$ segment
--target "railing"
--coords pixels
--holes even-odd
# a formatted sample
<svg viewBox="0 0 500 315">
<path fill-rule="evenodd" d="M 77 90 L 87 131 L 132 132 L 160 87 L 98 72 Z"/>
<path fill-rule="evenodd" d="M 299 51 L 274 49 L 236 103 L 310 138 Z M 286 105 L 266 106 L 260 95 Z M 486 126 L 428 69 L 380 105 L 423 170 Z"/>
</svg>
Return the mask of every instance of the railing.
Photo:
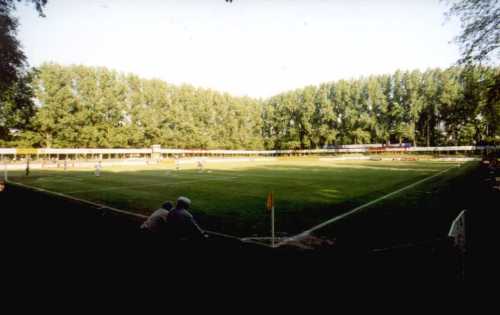
<svg viewBox="0 0 500 315">
<path fill-rule="evenodd" d="M 463 152 L 472 151 L 495 150 L 500 149 L 500 145 L 494 146 L 455 146 L 433 147 L 412 147 L 404 146 L 398 147 L 374 145 L 347 145 L 333 148 L 321 149 L 297 150 L 228 150 L 182 149 L 162 149 L 157 147 L 153 148 L 138 148 L 134 149 L 120 148 L 109 149 L 99 148 L 42 148 L 38 149 L 8 148 L 0 148 L 0 156 L 15 156 L 20 155 L 24 156 L 31 155 L 41 156 L 62 155 L 143 155 L 150 156 L 155 153 L 169 155 L 247 155 L 251 156 L 260 155 L 264 156 L 290 154 L 324 154 L 347 153 L 397 152 Z"/>
</svg>

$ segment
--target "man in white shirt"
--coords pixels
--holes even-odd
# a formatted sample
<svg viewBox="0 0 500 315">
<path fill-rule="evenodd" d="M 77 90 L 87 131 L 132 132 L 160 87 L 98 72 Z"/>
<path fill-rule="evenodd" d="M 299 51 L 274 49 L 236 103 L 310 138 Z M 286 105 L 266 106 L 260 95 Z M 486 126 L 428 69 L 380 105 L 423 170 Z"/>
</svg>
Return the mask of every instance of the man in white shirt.
<svg viewBox="0 0 500 315">
<path fill-rule="evenodd" d="M 141 226 L 141 229 L 144 231 L 150 232 L 154 234 L 160 234 L 164 233 L 167 228 L 167 219 L 169 212 L 173 207 L 173 205 L 170 201 L 166 201 L 162 206 L 151 214 Z"/>
</svg>

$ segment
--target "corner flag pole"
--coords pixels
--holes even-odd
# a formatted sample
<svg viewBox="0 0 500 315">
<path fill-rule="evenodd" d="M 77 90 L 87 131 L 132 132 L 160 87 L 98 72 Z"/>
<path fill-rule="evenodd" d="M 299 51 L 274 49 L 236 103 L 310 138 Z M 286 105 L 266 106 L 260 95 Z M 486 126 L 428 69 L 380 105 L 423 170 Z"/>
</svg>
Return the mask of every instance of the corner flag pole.
<svg viewBox="0 0 500 315">
<path fill-rule="evenodd" d="M 274 247 L 275 243 L 275 220 L 274 201 L 273 194 L 271 191 L 268 195 L 266 205 L 266 207 L 269 212 L 270 209 L 271 213 L 271 233 L 272 239 L 271 237 L 272 247 Z"/>
</svg>

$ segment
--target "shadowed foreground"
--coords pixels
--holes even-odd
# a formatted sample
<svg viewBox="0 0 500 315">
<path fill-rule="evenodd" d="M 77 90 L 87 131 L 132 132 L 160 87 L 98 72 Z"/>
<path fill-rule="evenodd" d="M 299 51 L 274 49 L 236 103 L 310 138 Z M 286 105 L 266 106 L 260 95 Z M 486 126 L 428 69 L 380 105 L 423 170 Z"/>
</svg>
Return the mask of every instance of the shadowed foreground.
<svg viewBox="0 0 500 315">
<path fill-rule="evenodd" d="M 219 278 L 244 276 L 260 270 L 288 276 L 319 277 L 321 281 L 343 278 L 355 278 L 453 280 L 460 277 L 462 267 L 466 262 L 461 261 L 458 252 L 446 237 L 424 242 L 392 247 L 376 251 L 358 243 L 377 231 L 397 225 L 398 216 L 363 216 L 342 223 L 338 237 L 342 246 L 333 245 L 310 250 L 291 246 L 274 249 L 214 235 L 207 241 L 186 243 L 170 242 L 148 238 L 141 234 L 138 228 L 141 222 L 139 218 L 108 212 L 91 206 L 8 184 L 0 196 L 3 219 L 0 227 L 4 235 L 6 261 L 16 267 L 22 268 L 26 265 L 47 266 L 56 270 L 60 267 L 79 266 L 86 268 L 140 268 L 149 266 L 154 267 L 164 263 L 197 266 L 196 272 L 209 273 Z M 472 196 L 474 201 L 467 204 L 469 212 L 468 220 L 478 225 L 486 225 L 491 215 L 491 207 L 498 198 L 498 192 L 492 189 L 494 179 L 498 174 L 485 167 L 480 167 L 465 180 L 451 184 L 451 190 L 445 198 Z M 413 237 L 420 240 L 418 229 L 412 229 Z M 468 250 L 470 256 L 471 238 Z"/>
</svg>

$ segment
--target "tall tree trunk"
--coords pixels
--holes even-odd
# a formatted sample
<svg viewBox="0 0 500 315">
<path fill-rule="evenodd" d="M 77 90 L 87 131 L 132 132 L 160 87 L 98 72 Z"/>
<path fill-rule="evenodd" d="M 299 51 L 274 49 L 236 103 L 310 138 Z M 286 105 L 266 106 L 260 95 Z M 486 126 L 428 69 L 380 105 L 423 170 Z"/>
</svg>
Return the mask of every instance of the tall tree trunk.
<svg viewBox="0 0 500 315">
<path fill-rule="evenodd" d="M 427 127 L 426 125 L 427 129 L 426 133 L 427 137 L 427 147 L 430 147 L 430 118 L 428 118 L 427 121 Z"/>
<path fill-rule="evenodd" d="M 413 140 L 412 138 L 413 142 L 413 146 L 416 147 L 416 122 L 414 119 L 413 124 L 413 138 L 412 136 Z"/>
</svg>

